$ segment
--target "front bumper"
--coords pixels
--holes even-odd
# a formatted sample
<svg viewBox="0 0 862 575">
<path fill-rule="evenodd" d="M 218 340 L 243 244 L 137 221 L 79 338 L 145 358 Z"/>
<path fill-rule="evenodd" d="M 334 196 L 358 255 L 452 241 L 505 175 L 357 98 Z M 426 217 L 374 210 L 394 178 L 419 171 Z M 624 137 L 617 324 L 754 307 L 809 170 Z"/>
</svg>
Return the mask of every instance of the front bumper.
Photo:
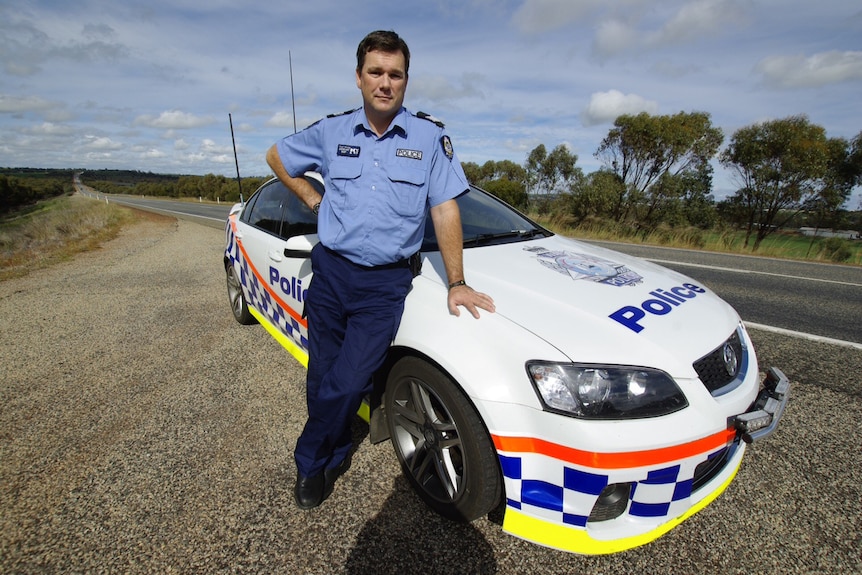
<svg viewBox="0 0 862 575">
<path fill-rule="evenodd" d="M 761 390 L 745 412 L 728 418 L 725 429 L 702 438 L 661 448 L 631 451 L 580 449 L 556 439 L 492 433 L 503 473 L 507 502 L 503 526 L 504 531 L 535 543 L 579 554 L 601 554 L 618 552 L 645 544 L 662 535 L 715 500 L 731 483 L 742 461 L 746 443 L 766 437 L 776 429 L 789 399 L 789 381 L 779 369 L 771 368 L 761 386 Z M 530 412 L 496 414 L 504 421 L 519 421 L 529 428 Z M 617 506 L 608 496 L 614 492 L 622 493 Z M 548 427 L 546 422 L 536 420 L 534 428 Z M 603 430 L 611 440 L 614 428 Z"/>
<path fill-rule="evenodd" d="M 775 431 L 782 416 L 789 398 L 790 385 L 787 376 L 780 370 L 771 366 L 763 383 L 763 388 L 749 410 L 744 413 L 730 417 L 728 422 L 730 427 L 737 430 L 745 442 L 749 443 L 769 436 Z"/>
</svg>

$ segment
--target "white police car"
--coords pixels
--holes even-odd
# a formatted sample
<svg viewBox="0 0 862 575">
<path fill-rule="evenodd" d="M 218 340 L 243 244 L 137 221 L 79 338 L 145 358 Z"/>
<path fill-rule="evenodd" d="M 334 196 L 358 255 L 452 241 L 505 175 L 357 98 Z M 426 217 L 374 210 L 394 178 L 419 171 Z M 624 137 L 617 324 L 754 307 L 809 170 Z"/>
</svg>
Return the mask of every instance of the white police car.
<svg viewBox="0 0 862 575">
<path fill-rule="evenodd" d="M 458 199 L 464 231 L 464 264 L 469 284 L 495 298 L 497 312 L 478 319 L 447 313 L 445 272 L 430 224 L 422 247 L 423 273 L 414 279 L 398 334 L 377 379 L 379 391 L 359 413 L 371 423 L 371 441 L 390 438 L 407 478 L 429 506 L 451 519 L 474 520 L 503 504 L 503 530 L 542 545 L 584 554 L 610 553 L 638 546 L 657 538 L 714 500 L 734 478 L 748 442 L 773 432 L 783 412 L 790 386 L 785 375 L 771 368 L 762 382 L 751 341 L 736 312 L 701 283 L 651 263 L 553 234 L 481 190 L 474 188 Z M 311 276 L 309 252 L 316 242 L 316 217 L 275 178 L 264 184 L 246 203 L 233 206 L 227 223 L 224 259 L 229 297 L 235 318 L 242 324 L 259 322 L 298 360 L 307 366 L 307 324 L 302 311 Z"/>
</svg>

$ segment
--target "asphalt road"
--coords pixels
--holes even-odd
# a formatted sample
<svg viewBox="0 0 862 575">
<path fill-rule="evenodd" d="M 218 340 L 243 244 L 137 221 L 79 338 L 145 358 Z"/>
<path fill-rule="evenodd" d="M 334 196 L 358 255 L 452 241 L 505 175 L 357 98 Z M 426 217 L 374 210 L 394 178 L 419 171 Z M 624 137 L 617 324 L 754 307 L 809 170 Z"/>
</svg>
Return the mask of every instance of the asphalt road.
<svg viewBox="0 0 862 575">
<path fill-rule="evenodd" d="M 125 195 L 106 195 L 86 186 L 78 185 L 78 191 L 85 195 L 97 199 L 105 199 L 110 202 L 140 208 L 175 217 L 182 218 L 212 227 L 223 229 L 232 204 L 227 203 L 215 204 L 209 201 L 204 201 L 160 199 Z"/>
<path fill-rule="evenodd" d="M 591 242 L 613 249 L 650 260 L 701 281 L 735 308 L 744 321 L 854 343 L 862 346 L 862 267 L 793 261 L 786 260 L 607 242 Z"/>
<path fill-rule="evenodd" d="M 370 445 L 365 426 L 357 421 L 353 432 L 358 443 L 353 465 L 321 508 L 303 513 L 292 503 L 292 448 L 304 421 L 304 370 L 261 327 L 236 325 L 228 308 L 221 261 L 223 233 L 218 229 L 170 219 L 134 225 L 101 249 L 26 277 L 0 282 L 0 498 L 0 573 L 306 573 L 381 574 L 765 573 L 862 573 L 862 466 L 858 465 L 862 435 L 861 350 L 751 329 L 761 366 L 778 365 L 790 376 L 794 391 L 777 434 L 750 447 L 736 480 L 717 501 L 663 537 L 647 546 L 611 556 L 581 557 L 539 547 L 504 534 L 494 516 L 465 525 L 450 522 L 428 511 L 404 481 L 389 443 Z"/>
</svg>

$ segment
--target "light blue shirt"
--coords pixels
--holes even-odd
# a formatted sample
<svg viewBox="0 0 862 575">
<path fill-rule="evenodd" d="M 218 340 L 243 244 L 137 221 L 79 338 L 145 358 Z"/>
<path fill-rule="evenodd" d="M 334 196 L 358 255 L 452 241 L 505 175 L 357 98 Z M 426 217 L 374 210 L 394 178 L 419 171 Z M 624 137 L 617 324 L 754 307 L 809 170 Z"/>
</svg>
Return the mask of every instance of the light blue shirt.
<svg viewBox="0 0 862 575">
<path fill-rule="evenodd" d="M 286 171 L 295 178 L 307 171 L 320 172 L 324 179 L 326 192 L 318 215 L 318 234 L 322 244 L 360 265 L 369 266 L 388 264 L 408 257 L 420 249 L 428 209 L 460 195 L 468 189 L 466 177 L 443 127 L 436 122 L 419 117 L 402 108 L 393 120 L 387 132 L 379 138 L 370 128 L 364 110 L 360 108 L 351 112 L 325 118 L 298 133 L 288 136 L 277 142 L 277 150 Z"/>
</svg>

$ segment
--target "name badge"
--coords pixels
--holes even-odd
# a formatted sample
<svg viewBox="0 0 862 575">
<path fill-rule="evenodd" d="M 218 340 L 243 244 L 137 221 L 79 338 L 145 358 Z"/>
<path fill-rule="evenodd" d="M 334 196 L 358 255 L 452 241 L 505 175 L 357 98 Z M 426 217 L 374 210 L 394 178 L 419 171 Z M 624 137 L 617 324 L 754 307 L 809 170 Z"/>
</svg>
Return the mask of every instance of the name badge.
<svg viewBox="0 0 862 575">
<path fill-rule="evenodd" d="M 355 146 L 340 144 L 342 145 L 338 145 L 337 152 L 337 156 L 355 157 L 359 157 L 361 148 L 357 146 Z"/>
<path fill-rule="evenodd" d="M 418 160 L 422 160 L 422 151 L 418 150 L 401 149 L 397 149 L 396 154 L 397 157 L 401 157 L 413 159 Z"/>
</svg>

